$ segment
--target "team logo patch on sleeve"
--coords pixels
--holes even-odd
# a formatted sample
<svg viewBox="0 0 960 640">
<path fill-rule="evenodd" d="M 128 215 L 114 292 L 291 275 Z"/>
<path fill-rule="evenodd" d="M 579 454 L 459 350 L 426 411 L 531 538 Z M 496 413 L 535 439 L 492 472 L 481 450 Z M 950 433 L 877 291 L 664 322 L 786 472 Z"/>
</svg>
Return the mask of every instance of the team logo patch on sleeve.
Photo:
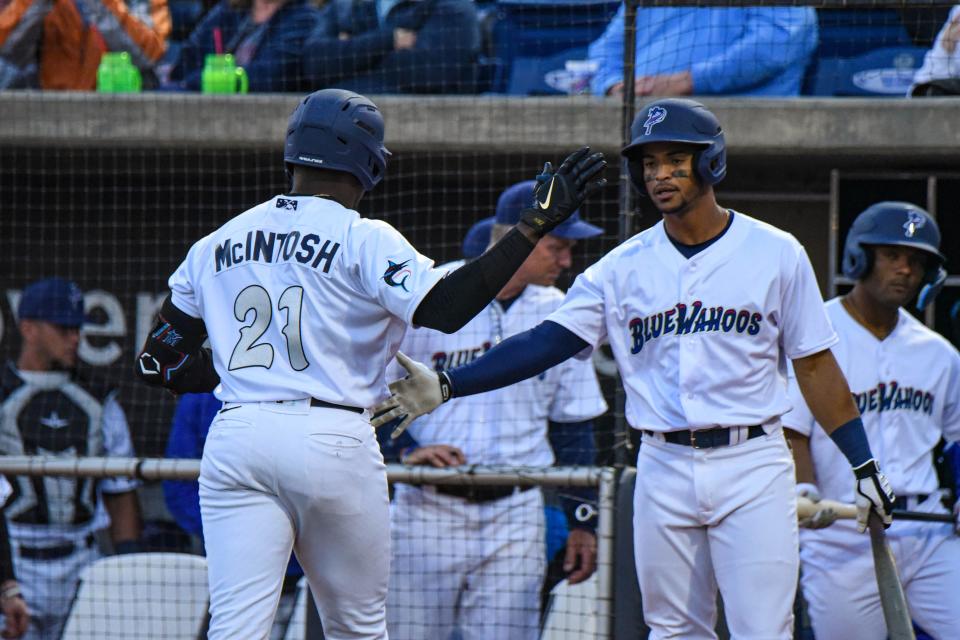
<svg viewBox="0 0 960 640">
<path fill-rule="evenodd" d="M 296 211 L 298 206 L 298 201 L 291 199 L 281 198 L 277 198 L 276 203 L 276 208 L 285 210 Z"/>
<path fill-rule="evenodd" d="M 398 263 L 388 260 L 388 266 L 382 278 L 387 285 L 391 287 L 400 287 L 405 291 L 409 291 L 405 285 L 406 280 L 412 275 L 412 271 L 407 266 L 410 260 L 406 260 L 402 262 Z"/>
</svg>

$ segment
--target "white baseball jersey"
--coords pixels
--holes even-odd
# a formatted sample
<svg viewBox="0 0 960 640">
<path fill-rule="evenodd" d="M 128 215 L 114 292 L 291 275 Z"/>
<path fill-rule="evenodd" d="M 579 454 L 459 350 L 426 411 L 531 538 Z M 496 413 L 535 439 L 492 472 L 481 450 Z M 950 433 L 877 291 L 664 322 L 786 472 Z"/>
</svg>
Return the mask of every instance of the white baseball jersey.
<svg viewBox="0 0 960 640">
<path fill-rule="evenodd" d="M 546 319 L 562 325 L 594 347 L 609 340 L 627 393 L 626 418 L 634 428 L 663 431 L 691 428 L 761 424 L 790 409 L 785 382 L 785 358 L 796 359 L 817 353 L 835 344 L 837 339 L 826 316 L 813 271 L 804 248 L 792 235 L 745 215 L 731 212 L 734 217 L 726 233 L 710 246 L 687 260 L 666 236 L 662 221 L 619 246 L 578 277 L 561 307 Z"/>
<path fill-rule="evenodd" d="M 459 447 L 470 463 L 548 466 L 554 464 L 554 455 L 547 439 L 547 421 L 576 422 L 591 419 L 605 412 L 606 406 L 591 362 L 571 359 L 539 375 L 511 386 L 486 393 L 454 399 L 415 421 L 408 430 L 420 445 L 447 444 Z M 427 328 L 413 329 L 407 333 L 400 350 L 408 356 L 439 371 L 468 363 L 502 340 L 534 327 L 561 304 L 564 295 L 558 288 L 529 285 L 505 311 L 495 299 L 462 329 L 451 335 Z M 405 372 L 393 364 L 391 379 L 402 377 Z M 463 263 L 445 264 L 444 269 L 454 270 Z"/>
<path fill-rule="evenodd" d="M 221 384 L 214 393 L 220 400 L 244 402 L 287 400 L 309 397 L 355 407 L 371 406 L 387 394 L 383 372 L 395 353 L 419 303 L 446 272 L 433 268 L 433 261 L 421 255 L 390 224 L 364 218 L 334 201 L 310 196 L 277 196 L 235 217 L 213 233 L 197 242 L 169 281 L 173 304 L 189 315 L 204 318 Z"/>
<path fill-rule="evenodd" d="M 826 303 L 827 312 L 841 340 L 832 350 L 848 382 L 861 415 L 871 448 L 897 495 L 934 494 L 939 485 L 930 453 L 943 435 L 948 441 L 960 441 L 960 354 L 946 339 L 926 327 L 906 311 L 901 308 L 897 325 L 891 334 L 881 341 L 850 316 L 838 297 Z M 782 418 L 785 425 L 809 437 L 817 484 L 822 497 L 847 502 L 854 502 L 854 486 L 848 462 L 836 445 L 815 421 L 800 393 L 795 378 L 791 375 L 789 387 L 793 410 Z"/>
</svg>

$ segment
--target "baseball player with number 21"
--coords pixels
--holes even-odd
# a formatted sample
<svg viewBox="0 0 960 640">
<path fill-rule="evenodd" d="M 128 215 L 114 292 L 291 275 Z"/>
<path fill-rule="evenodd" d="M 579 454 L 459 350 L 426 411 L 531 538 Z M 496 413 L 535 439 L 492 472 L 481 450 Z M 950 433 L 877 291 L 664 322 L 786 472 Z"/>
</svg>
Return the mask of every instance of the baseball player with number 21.
<svg viewBox="0 0 960 640">
<path fill-rule="evenodd" d="M 480 258 L 450 273 L 437 269 L 386 222 L 363 219 L 355 210 L 362 197 L 382 179 L 389 153 L 384 146 L 384 123 L 378 108 L 362 95 L 330 88 L 307 95 L 289 118 L 284 156 L 292 189 L 244 212 L 194 244 L 169 280 L 170 292 L 135 367 L 142 380 L 180 393 L 212 391 L 225 404 L 211 426 L 201 460 L 200 499 L 208 562 L 212 639 L 268 638 L 291 548 L 306 573 L 327 640 L 386 638 L 385 605 L 390 559 L 388 496 L 384 461 L 363 409 L 387 396 L 384 374 L 409 324 L 455 332 L 489 304 L 542 238 L 603 184 L 604 158 L 585 147 L 570 155 L 556 171 L 546 164 L 537 194 L 517 225 Z M 208 336 L 212 353 L 201 347 Z"/>
<path fill-rule="evenodd" d="M 927 212 L 907 202 L 880 202 L 866 209 L 855 220 L 846 239 L 843 261 L 844 274 L 856 281 L 851 292 L 828 302 L 825 307 L 841 340 L 832 350 L 851 386 L 865 424 L 866 432 L 898 495 L 895 505 L 901 509 L 944 514 L 932 452 L 942 436 L 950 441 L 960 440 L 960 355 L 946 339 L 927 328 L 903 308 L 920 291 L 917 307 L 922 309 L 931 302 L 946 279 L 937 224 Z M 888 637 L 868 541 L 846 521 L 833 522 L 837 514 L 823 506 L 802 524 L 811 529 L 801 532 L 802 584 L 815 637 L 878 640 Z M 940 640 L 960 637 L 960 543 L 953 526 L 943 523 L 894 521 L 888 535 L 911 614 L 924 630 Z M 783 417 L 796 459 L 799 494 L 817 502 L 822 498 L 847 503 L 853 498 L 840 452 L 816 425 L 791 376 L 790 391 L 794 409 Z"/>
<path fill-rule="evenodd" d="M 608 340 L 626 388 L 626 420 L 642 433 L 634 501 L 634 545 L 645 620 L 653 638 L 715 638 L 717 588 L 722 594 L 731 636 L 740 639 L 793 638 L 793 607 L 798 575 L 798 532 L 793 461 L 779 419 L 790 407 L 783 375 L 784 358 L 792 359 L 801 391 L 813 413 L 850 462 L 862 529 L 872 509 L 888 524 L 894 496 L 871 453 L 857 409 L 830 349 L 836 342 L 806 252 L 794 237 L 744 214 L 718 206 L 712 187 L 726 175 L 724 136 L 717 118 L 699 102 L 665 98 L 642 107 L 632 126 L 632 143 L 624 149 L 634 186 L 651 198 L 663 221 L 622 243 L 577 278 L 560 307 L 535 328 L 507 339 L 471 363 L 439 373 L 421 364 L 410 365 L 408 377 L 391 384 L 392 398 L 374 408 L 375 424 L 403 415 L 410 421 L 453 397 L 469 395 L 515 383 L 575 356 L 582 358 Z"/>
</svg>

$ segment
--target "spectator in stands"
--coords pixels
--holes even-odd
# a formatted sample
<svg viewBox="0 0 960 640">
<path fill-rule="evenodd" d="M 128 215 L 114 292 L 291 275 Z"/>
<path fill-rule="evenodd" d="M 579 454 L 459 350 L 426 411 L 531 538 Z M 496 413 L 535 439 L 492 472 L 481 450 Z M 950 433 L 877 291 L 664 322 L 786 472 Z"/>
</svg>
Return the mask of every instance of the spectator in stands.
<svg viewBox="0 0 960 640">
<path fill-rule="evenodd" d="M 166 450 L 166 458 L 201 458 L 209 427 L 223 404 L 211 393 L 192 393 L 181 396 L 175 412 Z M 197 481 L 163 481 L 163 490 L 167 508 L 180 527 L 203 542 L 203 536 L 199 498 L 199 485 Z M 291 556 L 284 581 L 277 613 L 271 632 L 271 640 L 282 640 L 294 612 L 297 584 L 303 572 L 295 557 Z"/>
<path fill-rule="evenodd" d="M 387 604 L 388 635 L 395 640 L 447 639 L 456 626 L 463 630 L 463 638 L 539 638 L 541 591 L 546 567 L 544 498 L 538 487 L 397 484 L 391 514 L 392 566 Z M 418 419 L 396 441 L 403 464 L 447 467 L 468 464 L 545 467 L 554 463 L 591 465 L 595 462 L 592 420 L 607 409 L 590 361 L 570 360 L 540 376 L 504 389 L 449 402 L 442 411 Z M 456 333 L 447 335 L 431 328 L 409 329 L 399 350 L 413 358 L 430 361 L 438 371 L 465 363 L 504 339 L 536 324 L 561 302 L 564 294 L 552 285 L 571 262 L 571 250 L 577 240 L 598 236 L 603 230 L 574 215 L 547 235 L 487 308 Z M 588 579 L 595 569 L 596 539 L 590 493 L 565 488 L 565 507 L 570 525 L 562 569 L 571 585 Z M 535 200 L 533 180 L 510 186 L 499 198 L 490 241 L 497 241 L 519 220 L 522 210 Z M 403 375 L 397 365 L 386 372 L 395 379 Z"/>
<path fill-rule="evenodd" d="M 927 52 L 922 66 L 916 73 L 909 93 L 913 96 L 928 95 L 953 95 L 960 94 L 960 46 L 960 4 L 951 9 L 948 19 L 937 36 L 931 49 Z"/>
<path fill-rule="evenodd" d="M 635 93 L 642 96 L 721 95 L 791 96 L 799 94 L 803 77 L 818 40 L 817 18 L 813 7 L 750 7 L 738 8 L 716 7 L 712 8 L 643 8 L 637 10 L 636 64 Z M 624 6 L 621 7 L 606 30 L 589 48 L 589 57 L 599 65 L 591 83 L 592 92 L 597 95 L 622 95 L 623 88 Z"/>
<path fill-rule="evenodd" d="M 305 90 L 301 65 L 304 41 L 316 24 L 320 13 L 311 0 L 223 0 L 214 6 L 182 45 L 177 59 L 164 86 L 169 89 L 200 90 L 206 54 L 221 53 L 233 54 L 236 64 L 247 71 L 250 92 L 291 92 Z"/>
<path fill-rule="evenodd" d="M 0 0 L 0 88 L 37 88 L 57 90 L 95 90 L 97 70 L 102 56 L 107 51 L 127 51 L 143 76 L 145 86 L 150 86 L 153 68 L 166 49 L 171 23 L 166 0 L 24 0 Z"/>
<path fill-rule="evenodd" d="M 83 456 L 134 456 L 126 418 L 113 389 L 77 371 L 79 336 L 85 320 L 82 292 L 76 284 L 58 277 L 35 282 L 24 288 L 18 309 L 18 326 L 22 340 L 18 359 L 7 363 L 0 374 L 0 410 L 5 418 L 0 424 L 1 454 L 73 458 Z M 15 477 L 13 496 L 5 507 L 16 572 L 32 612 L 27 638 L 59 639 L 76 590 L 81 570 L 101 556 L 94 534 L 108 528 L 115 553 L 138 552 L 141 524 L 136 481 L 126 478 Z"/>
<path fill-rule="evenodd" d="M 362 93 L 462 93 L 472 91 L 475 85 L 475 63 L 480 47 L 479 25 L 475 6 L 471 0 L 331 0 L 322 10 L 322 18 L 308 41 L 304 53 L 304 70 L 312 88 L 338 87 Z"/>
</svg>

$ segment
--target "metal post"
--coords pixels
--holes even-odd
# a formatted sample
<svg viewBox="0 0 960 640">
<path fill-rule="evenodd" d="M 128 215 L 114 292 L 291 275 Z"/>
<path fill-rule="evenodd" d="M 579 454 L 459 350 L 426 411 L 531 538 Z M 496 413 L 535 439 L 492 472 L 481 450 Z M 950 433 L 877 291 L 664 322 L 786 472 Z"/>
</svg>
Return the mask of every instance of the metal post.
<svg viewBox="0 0 960 640">
<path fill-rule="evenodd" d="M 612 638 L 613 626 L 613 578 L 614 534 L 614 513 L 616 493 L 616 474 L 614 468 L 606 467 L 600 471 L 598 498 L 597 553 L 597 608 L 598 630 L 603 638 Z"/>
<path fill-rule="evenodd" d="M 828 244 L 828 255 L 829 259 L 828 276 L 828 299 L 836 298 L 839 278 L 837 266 L 838 262 L 839 224 L 839 173 L 838 169 L 832 169 L 830 175 L 829 229 Z"/>
<path fill-rule="evenodd" d="M 938 179 L 936 175 L 930 175 L 927 177 L 926 192 L 926 209 L 935 221 L 937 218 L 937 213 L 938 203 L 937 199 L 938 189 Z M 935 323 L 936 299 L 928 304 L 924 312 L 924 323 L 932 329 Z"/>
<path fill-rule="evenodd" d="M 636 36 L 636 20 L 638 0 L 625 0 L 623 87 L 621 113 L 621 147 L 626 146 L 631 140 L 630 130 L 636 108 L 635 86 Z M 629 463 L 628 454 L 631 448 L 629 429 L 625 417 L 625 397 L 622 382 L 616 385 L 614 403 L 614 452 L 613 461 L 619 468 Z M 620 157 L 619 193 L 620 207 L 618 234 L 618 242 L 622 243 L 632 236 L 635 207 L 629 174 L 627 158 Z"/>
</svg>

